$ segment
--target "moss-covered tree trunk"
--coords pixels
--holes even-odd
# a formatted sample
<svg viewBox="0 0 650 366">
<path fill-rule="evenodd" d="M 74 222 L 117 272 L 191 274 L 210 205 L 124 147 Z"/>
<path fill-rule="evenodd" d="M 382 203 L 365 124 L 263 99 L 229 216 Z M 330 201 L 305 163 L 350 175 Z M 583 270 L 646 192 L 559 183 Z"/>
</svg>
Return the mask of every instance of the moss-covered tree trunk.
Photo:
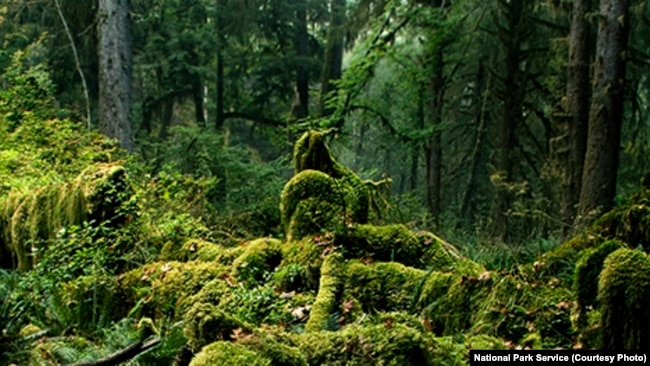
<svg viewBox="0 0 650 366">
<path fill-rule="evenodd" d="M 619 150 L 622 120 L 626 71 L 626 63 L 625 56 L 628 46 L 630 0 L 601 0 L 596 56 L 594 89 L 590 110 L 587 145 L 577 221 L 577 227 L 584 227 L 595 218 L 612 208 L 616 190 Z"/>
</svg>

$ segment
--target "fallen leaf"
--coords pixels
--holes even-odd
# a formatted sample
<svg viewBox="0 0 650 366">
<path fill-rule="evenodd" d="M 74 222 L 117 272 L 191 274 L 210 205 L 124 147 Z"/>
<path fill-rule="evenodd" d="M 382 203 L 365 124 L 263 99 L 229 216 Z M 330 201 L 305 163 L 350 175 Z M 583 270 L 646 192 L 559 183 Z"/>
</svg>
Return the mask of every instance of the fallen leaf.
<svg viewBox="0 0 650 366">
<path fill-rule="evenodd" d="M 350 299 L 344 302 L 342 307 L 343 311 L 344 314 L 349 313 L 350 313 L 354 306 L 354 302 L 353 299 Z"/>
</svg>

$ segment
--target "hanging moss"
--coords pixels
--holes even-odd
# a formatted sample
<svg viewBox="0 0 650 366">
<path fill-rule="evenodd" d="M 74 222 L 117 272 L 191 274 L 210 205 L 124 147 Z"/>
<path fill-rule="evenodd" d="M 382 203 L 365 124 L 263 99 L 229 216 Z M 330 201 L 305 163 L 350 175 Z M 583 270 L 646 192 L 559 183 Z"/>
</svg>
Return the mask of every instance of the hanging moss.
<svg viewBox="0 0 650 366">
<path fill-rule="evenodd" d="M 33 253 L 41 249 L 41 245 L 54 238 L 61 229 L 73 225 L 80 225 L 85 221 L 100 223 L 110 227 L 122 224 L 126 218 L 123 205 L 130 199 L 131 193 L 125 180 L 125 170 L 121 165 L 97 164 L 90 166 L 69 183 L 55 183 L 39 188 L 33 189 L 29 192 L 11 191 L 0 203 L 2 208 L 0 216 L 1 227 L 4 227 L 4 233 L 0 237 L 0 246 L 4 248 L 0 253 L 11 252 L 16 257 L 18 268 L 25 270 L 31 269 L 34 263 Z"/>
<path fill-rule="evenodd" d="M 270 238 L 257 239 L 245 244 L 243 252 L 235 259 L 232 265 L 233 269 L 233 275 L 241 280 L 252 280 L 260 282 L 276 268 L 281 263 L 282 259 L 281 243 L 279 240 Z"/>
<path fill-rule="evenodd" d="M 602 349 L 618 349 L 637 350 L 650 348 L 650 309 L 647 305 L 647 301 L 650 296 L 650 262 L 644 253 L 636 250 L 621 248 L 610 254 L 606 259 L 604 263 L 598 286 L 598 303 L 600 304 L 602 329 Z"/>
<path fill-rule="evenodd" d="M 321 270 L 320 282 L 317 297 L 310 314 L 305 330 L 309 332 L 318 331 L 328 329 L 331 322 L 331 316 L 338 308 L 343 288 L 345 276 L 345 264 L 342 256 L 338 253 L 331 253 L 324 261 Z"/>
<path fill-rule="evenodd" d="M 261 357 L 256 353 L 241 345 L 230 342 L 221 341 L 213 343 L 203 348 L 191 361 L 190 366 L 200 366 L 231 365 L 272 366 L 272 361 Z"/>
<path fill-rule="evenodd" d="M 183 316 L 184 326 L 183 331 L 188 340 L 188 344 L 196 351 L 200 350 L 204 346 L 217 341 L 223 340 L 227 341 L 233 339 L 235 329 L 243 329 L 247 328 L 242 322 L 211 304 L 207 303 L 195 303 Z"/>
<path fill-rule="evenodd" d="M 412 304 L 417 285 L 424 275 L 424 271 L 418 270 L 395 262 L 385 263 L 374 263 L 367 265 L 357 261 L 352 261 L 348 264 L 345 285 L 345 293 L 344 298 L 353 297 L 359 301 L 364 312 L 369 313 L 374 313 L 378 311 L 407 311 Z"/>
</svg>

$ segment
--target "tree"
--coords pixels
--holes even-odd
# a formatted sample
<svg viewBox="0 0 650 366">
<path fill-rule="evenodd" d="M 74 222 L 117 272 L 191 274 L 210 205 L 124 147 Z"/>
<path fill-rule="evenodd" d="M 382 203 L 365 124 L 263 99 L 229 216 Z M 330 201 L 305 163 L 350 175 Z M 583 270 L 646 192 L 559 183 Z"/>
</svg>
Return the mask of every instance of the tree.
<svg viewBox="0 0 650 366">
<path fill-rule="evenodd" d="M 321 89 L 320 112 L 321 116 L 329 116 L 333 111 L 325 105 L 329 95 L 336 89 L 332 82 L 341 78 L 344 41 L 344 28 L 346 16 L 346 0 L 330 0 L 330 21 L 327 36 L 325 56 L 323 66 L 321 85 Z"/>
<path fill-rule="evenodd" d="M 587 141 L 587 135 L 589 116 L 590 84 L 591 37 L 590 26 L 587 15 L 591 8 L 591 0 L 574 0 L 571 27 L 569 38 L 569 58 L 566 93 L 567 101 L 568 122 L 564 127 L 567 155 L 564 161 L 561 207 L 562 213 L 562 220 L 566 223 L 573 223 L 580 194 L 583 168 Z M 565 226 L 565 232 L 569 226 Z"/>
<path fill-rule="evenodd" d="M 99 91 L 100 111 L 99 128 L 101 132 L 110 137 L 118 140 L 121 147 L 130 152 L 134 149 L 133 143 L 131 119 L 131 80 L 132 56 L 128 0 L 100 0 L 99 5 L 99 24 L 100 32 L 98 53 L 99 57 Z"/>
<path fill-rule="evenodd" d="M 629 0 L 601 0 L 596 55 L 594 90 L 590 108 L 587 147 L 583 172 L 578 214 L 576 221 L 577 227 L 583 227 L 599 215 L 612 208 L 616 190 L 616 186 L 621 129 L 623 116 L 626 63 L 625 55 L 627 51 L 629 28 Z"/>
</svg>

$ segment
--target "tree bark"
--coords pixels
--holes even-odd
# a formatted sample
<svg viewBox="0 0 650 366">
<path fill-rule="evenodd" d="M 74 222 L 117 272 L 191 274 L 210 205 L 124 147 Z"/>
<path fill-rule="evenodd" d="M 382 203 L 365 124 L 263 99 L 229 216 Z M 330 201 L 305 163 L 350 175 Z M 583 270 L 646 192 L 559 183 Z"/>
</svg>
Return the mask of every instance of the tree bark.
<svg viewBox="0 0 650 366">
<path fill-rule="evenodd" d="M 326 106 L 326 102 L 329 96 L 335 89 L 335 87 L 332 82 L 341 78 L 344 41 L 344 31 L 346 7 L 346 0 L 330 0 L 330 22 L 327 37 L 326 51 L 324 61 L 321 85 L 320 116 L 328 116 L 334 111 Z"/>
<path fill-rule="evenodd" d="M 580 195 L 583 170 L 587 141 L 587 135 L 589 120 L 590 80 L 591 38 L 590 24 L 586 18 L 591 9 L 591 0 L 574 0 L 572 19 L 569 41 L 569 57 L 567 79 L 567 109 L 569 121 L 565 126 L 567 157 L 564 164 L 561 211 L 563 222 L 570 224 L 574 222 L 577 209 L 578 200 Z M 565 236 L 568 233 L 570 226 L 564 226 Z"/>
<path fill-rule="evenodd" d="M 628 45 L 630 0 L 600 0 L 600 17 L 597 42 L 594 89 L 590 110 L 587 145 L 578 213 L 575 225 L 580 228 L 587 226 L 592 220 L 613 207 L 613 202 L 616 192 L 616 185 L 621 128 L 622 123 L 626 69 L 625 57 Z"/>
<path fill-rule="evenodd" d="M 131 82 L 132 56 L 128 0 L 100 0 L 99 5 L 99 26 L 100 30 L 99 49 L 99 74 L 100 86 L 99 97 L 100 111 L 99 130 L 107 136 L 118 140 L 121 147 L 130 152 L 133 151 L 132 123 L 130 114 L 131 110 Z"/>
</svg>

